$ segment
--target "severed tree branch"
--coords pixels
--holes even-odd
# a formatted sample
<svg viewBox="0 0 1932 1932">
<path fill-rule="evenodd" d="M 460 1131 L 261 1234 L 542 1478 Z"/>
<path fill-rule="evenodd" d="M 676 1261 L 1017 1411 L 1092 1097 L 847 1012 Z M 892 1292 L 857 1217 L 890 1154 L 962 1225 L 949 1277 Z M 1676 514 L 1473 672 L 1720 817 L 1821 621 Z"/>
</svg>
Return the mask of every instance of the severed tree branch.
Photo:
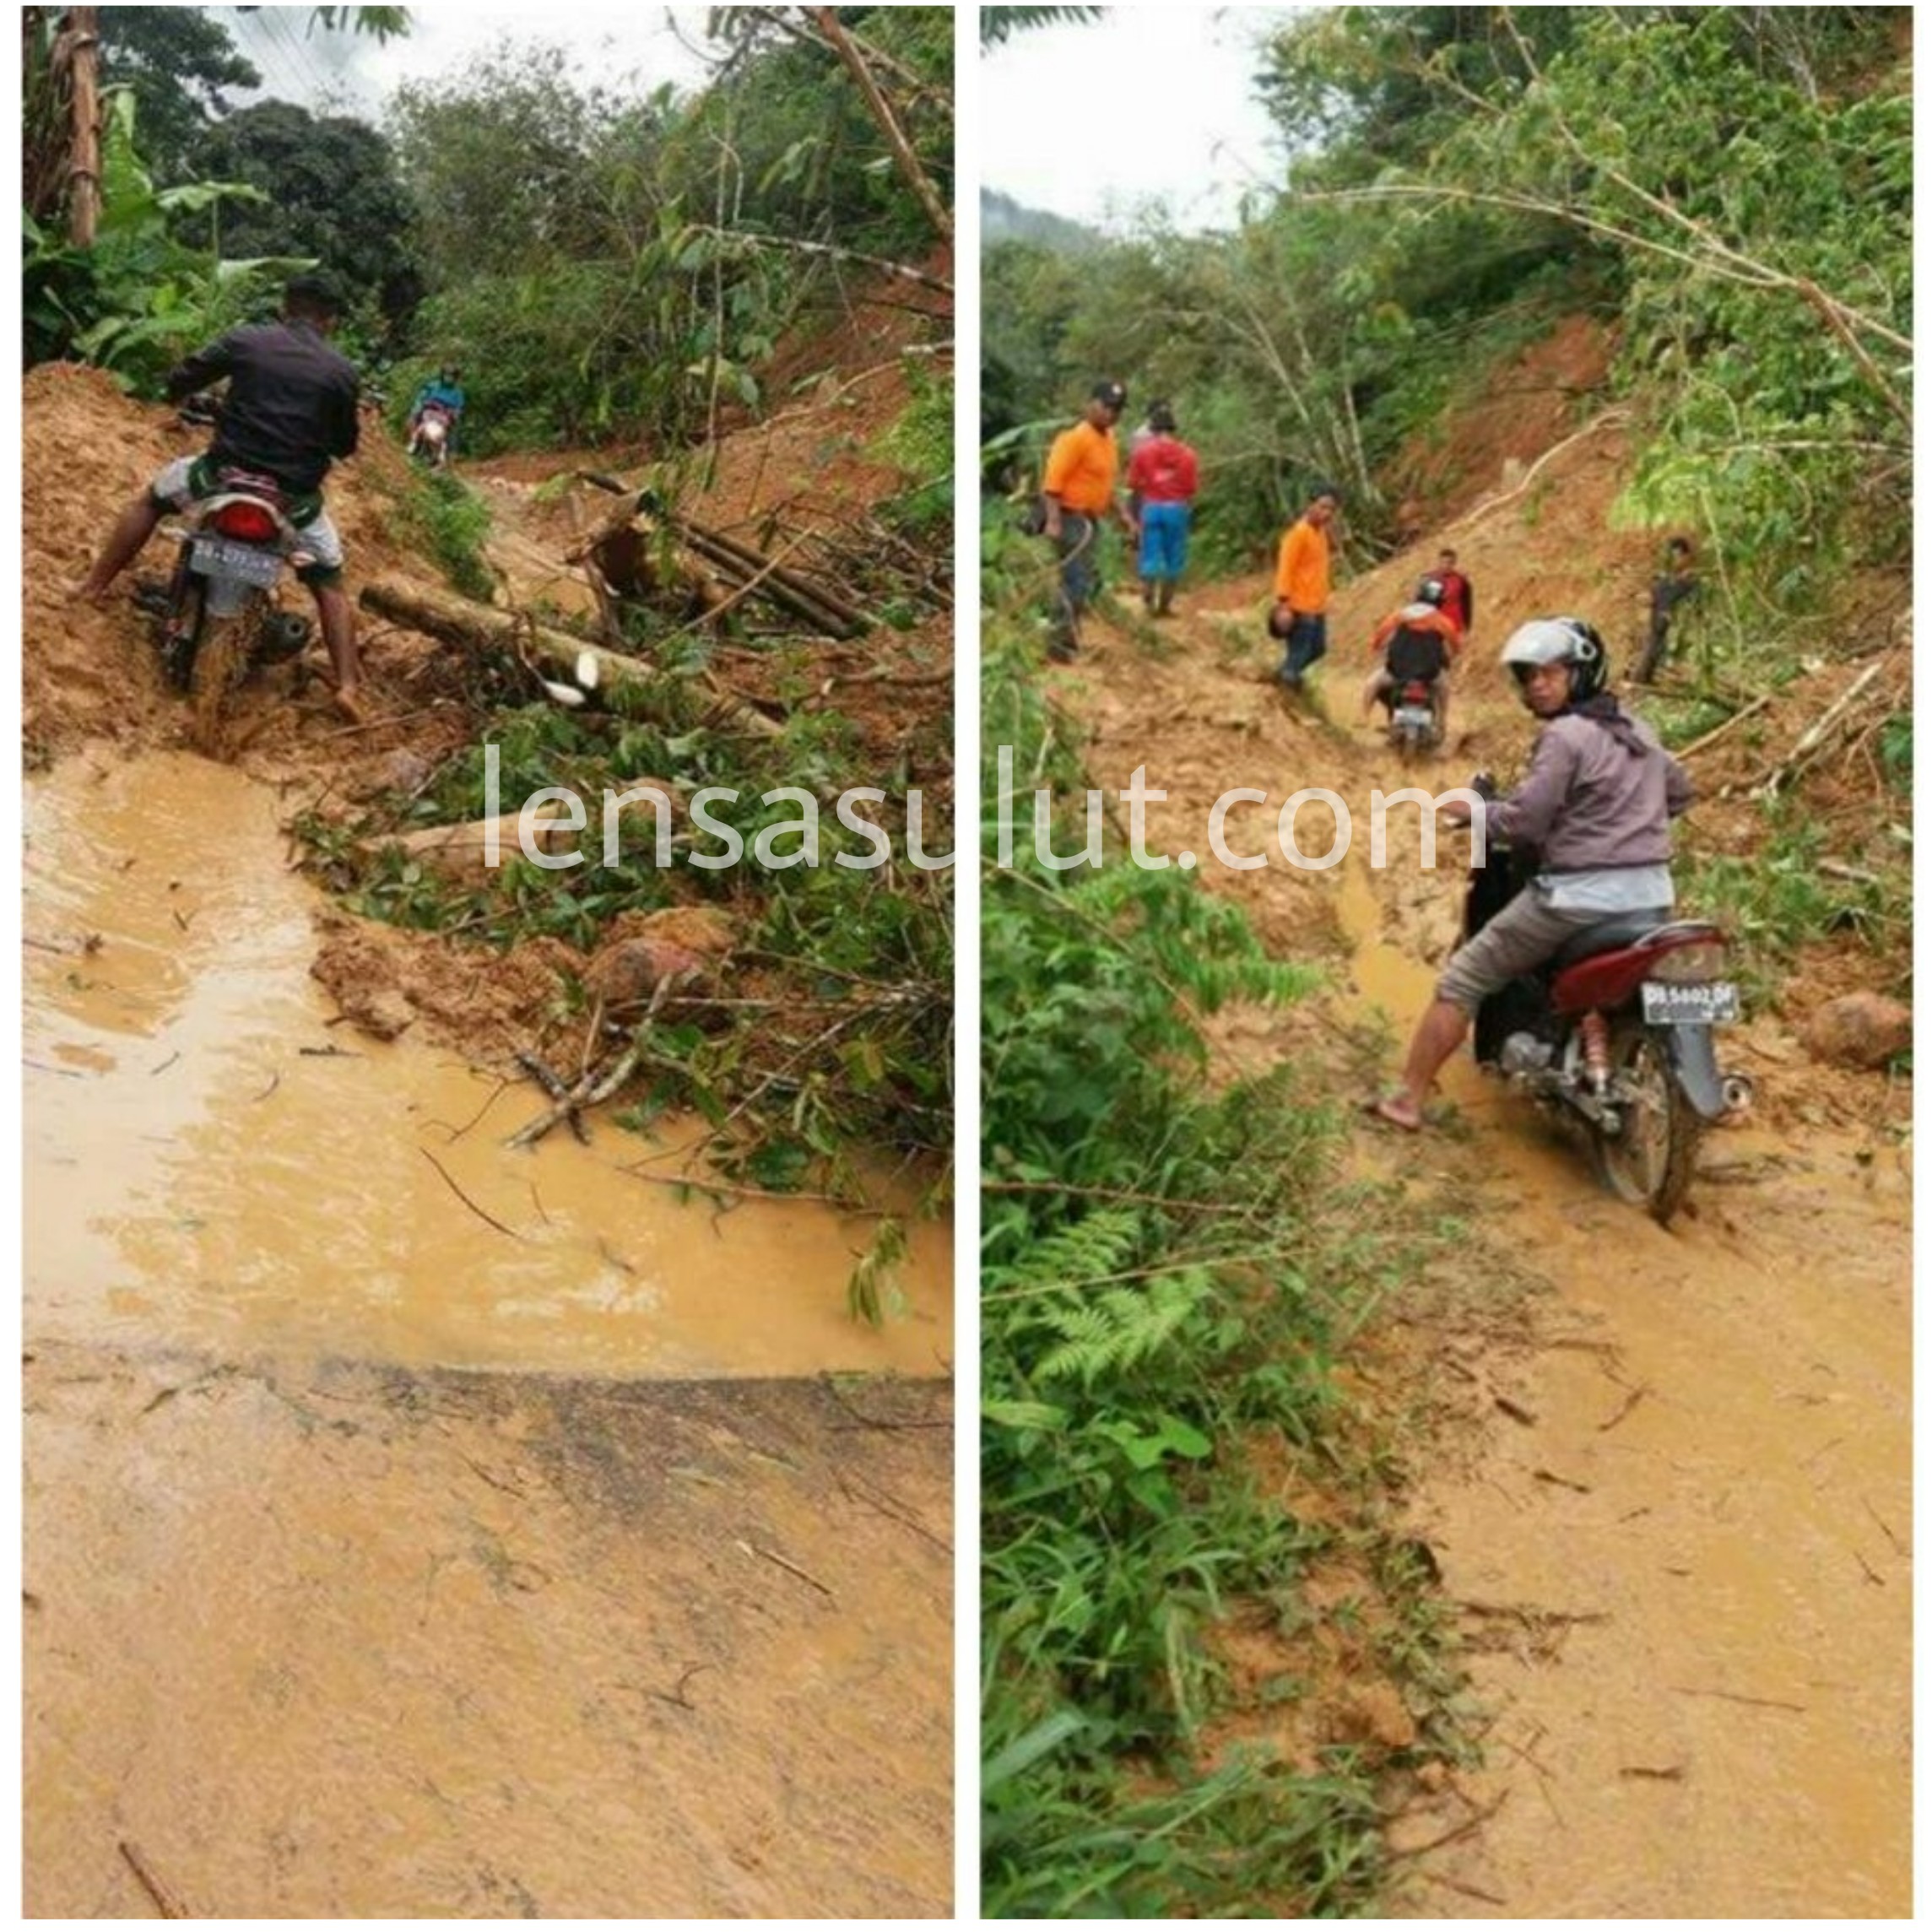
<svg viewBox="0 0 1932 1932">
<path fill-rule="evenodd" d="M 862 54 L 838 20 L 836 9 L 830 6 L 814 6 L 809 10 L 821 35 L 852 76 L 872 116 L 885 138 L 901 175 L 943 241 L 950 247 L 954 236 L 950 215 L 919 162 Z"/>
</svg>

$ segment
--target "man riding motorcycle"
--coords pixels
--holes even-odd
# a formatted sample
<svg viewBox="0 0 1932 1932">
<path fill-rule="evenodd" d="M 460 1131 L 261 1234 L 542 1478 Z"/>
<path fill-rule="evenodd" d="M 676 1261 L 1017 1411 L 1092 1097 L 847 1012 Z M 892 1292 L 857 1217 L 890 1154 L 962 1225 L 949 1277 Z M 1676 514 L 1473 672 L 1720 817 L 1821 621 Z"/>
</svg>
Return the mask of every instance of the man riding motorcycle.
<svg viewBox="0 0 1932 1932">
<path fill-rule="evenodd" d="M 1670 825 L 1692 801 L 1689 777 L 1644 722 L 1623 712 L 1606 690 L 1608 656 L 1599 633 L 1580 620 L 1565 617 L 1534 620 L 1513 633 L 1502 654 L 1529 709 L 1542 721 L 1526 779 L 1513 793 L 1487 807 L 1486 826 L 1493 836 L 1539 851 L 1543 868 L 1534 880 L 1451 958 L 1410 1042 L 1400 1091 L 1374 1104 L 1379 1117 L 1409 1131 L 1419 1129 L 1437 1074 L 1463 1041 L 1483 999 L 1549 960 L 1578 932 L 1619 914 L 1653 915 L 1663 924 L 1674 904 Z M 1441 809 L 1443 821 L 1467 822 L 1472 813 L 1467 803 L 1453 800 Z"/>
<path fill-rule="evenodd" d="M 1377 704 L 1393 704 L 1396 695 L 1412 682 L 1426 685 L 1437 740 L 1446 738 L 1449 706 L 1450 668 L 1462 648 L 1462 631 L 1444 609 L 1446 587 L 1441 579 L 1429 576 L 1420 584 L 1415 599 L 1383 620 L 1371 641 L 1371 652 L 1377 661 L 1363 687 L 1363 722 L 1372 722 Z"/>
<path fill-rule="evenodd" d="M 408 423 L 409 445 L 413 452 L 425 414 L 431 408 L 440 411 L 447 419 L 449 452 L 454 452 L 457 429 L 466 405 L 466 397 L 460 383 L 460 371 L 456 365 L 445 365 L 435 377 L 424 384 L 413 401 Z"/>
<path fill-rule="evenodd" d="M 322 486 L 333 459 L 354 455 L 358 445 L 359 376 L 353 365 L 328 344 L 343 306 L 332 283 L 322 276 L 304 274 L 286 284 L 280 320 L 236 327 L 192 355 L 166 377 L 168 399 L 176 402 L 225 378 L 229 386 L 210 449 L 200 458 L 179 458 L 163 468 L 144 492 L 123 510 L 76 594 L 96 604 L 150 538 L 163 516 L 218 492 L 224 470 L 244 470 L 271 479 L 289 498 L 288 514 L 308 560 L 296 571 L 312 594 L 335 675 L 337 703 L 349 716 L 360 722 L 360 666 L 353 608 L 343 586 L 344 549 L 323 505 Z"/>
</svg>

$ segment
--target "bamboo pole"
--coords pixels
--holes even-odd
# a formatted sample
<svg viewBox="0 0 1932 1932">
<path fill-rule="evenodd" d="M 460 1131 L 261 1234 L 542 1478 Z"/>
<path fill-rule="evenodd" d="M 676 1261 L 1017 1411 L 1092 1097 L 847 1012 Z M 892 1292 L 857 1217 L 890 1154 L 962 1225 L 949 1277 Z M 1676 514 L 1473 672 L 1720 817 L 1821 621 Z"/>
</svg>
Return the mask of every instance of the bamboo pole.
<svg viewBox="0 0 1932 1932">
<path fill-rule="evenodd" d="M 77 7 L 69 10 L 66 29 L 72 78 L 72 125 L 73 140 L 68 217 L 69 240 L 76 248 L 91 248 L 95 238 L 100 209 L 100 170 L 98 8 Z"/>
</svg>

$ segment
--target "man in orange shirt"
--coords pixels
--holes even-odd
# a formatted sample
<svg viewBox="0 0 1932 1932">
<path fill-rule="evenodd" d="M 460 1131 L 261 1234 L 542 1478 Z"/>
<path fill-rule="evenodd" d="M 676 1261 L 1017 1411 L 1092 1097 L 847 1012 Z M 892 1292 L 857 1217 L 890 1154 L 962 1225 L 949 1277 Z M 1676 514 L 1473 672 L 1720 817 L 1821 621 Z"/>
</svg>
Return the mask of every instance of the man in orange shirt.
<svg viewBox="0 0 1932 1932">
<path fill-rule="evenodd" d="M 1060 594 L 1049 654 L 1056 662 L 1072 662 L 1079 648 L 1080 617 L 1098 587 L 1097 548 L 1101 520 L 1115 513 L 1130 535 L 1138 536 L 1137 525 L 1116 495 L 1119 460 L 1113 430 L 1128 399 L 1124 386 L 1115 381 L 1096 382 L 1080 421 L 1058 436 L 1050 448 L 1042 484 L 1044 534 L 1054 545 L 1060 561 Z"/>
<path fill-rule="evenodd" d="M 1327 652 L 1325 613 L 1330 593 L 1330 528 L 1339 504 L 1339 494 L 1330 487 L 1319 487 L 1302 517 L 1288 528 L 1280 544 L 1274 588 L 1275 602 L 1269 622 L 1270 631 L 1286 647 L 1279 680 L 1289 690 L 1298 690 L 1307 670 Z"/>
</svg>

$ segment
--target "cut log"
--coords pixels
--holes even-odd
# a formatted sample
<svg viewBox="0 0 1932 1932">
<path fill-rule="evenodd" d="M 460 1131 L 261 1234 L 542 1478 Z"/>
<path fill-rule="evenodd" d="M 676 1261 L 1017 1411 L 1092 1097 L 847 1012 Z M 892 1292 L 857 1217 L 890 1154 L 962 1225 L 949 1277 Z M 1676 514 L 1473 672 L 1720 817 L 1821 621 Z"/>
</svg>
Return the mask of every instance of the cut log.
<svg viewBox="0 0 1932 1932">
<path fill-rule="evenodd" d="M 574 685 L 577 662 L 587 653 L 596 663 L 599 690 L 625 688 L 641 694 L 668 692 L 673 681 L 634 658 L 585 642 L 582 638 L 533 623 L 520 614 L 494 609 L 450 593 L 428 591 L 407 580 L 386 576 L 365 585 L 359 600 L 370 610 L 419 631 L 471 650 L 511 652 L 562 681 Z M 706 674 L 701 679 L 715 717 L 732 728 L 763 736 L 778 735 L 783 727 L 745 702 L 719 690 Z"/>
<path fill-rule="evenodd" d="M 362 589 L 360 602 L 371 611 L 421 632 L 468 648 L 504 651 L 522 656 L 561 681 L 573 680 L 578 658 L 588 651 L 598 661 L 600 689 L 627 685 L 644 690 L 662 682 L 658 674 L 636 659 L 583 641 L 580 637 L 533 623 L 517 613 L 491 608 L 451 593 L 427 590 L 409 580 L 386 576 L 372 581 Z"/>
<path fill-rule="evenodd" d="M 523 855 L 522 813 L 513 811 L 492 819 L 427 827 L 371 839 L 365 846 L 371 852 L 392 846 L 465 887 L 485 883 L 491 872 L 491 852 L 499 868 Z M 528 829 L 531 846 L 547 857 L 574 852 L 594 854 L 602 849 L 602 800 L 594 795 L 585 799 L 586 825 L 573 826 L 563 801 L 548 801 L 529 810 Z M 658 808 L 647 799 L 626 807 L 620 814 L 625 850 L 633 852 L 650 850 Z M 627 782 L 624 791 L 657 789 L 669 800 L 675 824 L 689 809 L 683 791 L 664 781 L 647 777 Z"/>
</svg>

